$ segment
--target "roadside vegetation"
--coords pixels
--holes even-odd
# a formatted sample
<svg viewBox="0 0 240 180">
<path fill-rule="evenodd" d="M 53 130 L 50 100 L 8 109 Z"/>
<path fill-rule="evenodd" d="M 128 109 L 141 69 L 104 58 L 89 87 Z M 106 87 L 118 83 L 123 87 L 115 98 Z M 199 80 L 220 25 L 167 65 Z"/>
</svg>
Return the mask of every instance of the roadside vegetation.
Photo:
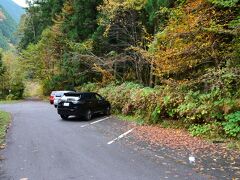
<svg viewBox="0 0 240 180">
<path fill-rule="evenodd" d="M 23 98 L 24 86 L 24 72 L 17 57 L 17 53 L 15 50 L 3 51 L 0 48 L 0 99 L 5 101 L 18 100 Z"/>
<path fill-rule="evenodd" d="M 7 130 L 8 127 L 11 119 L 10 116 L 10 114 L 6 112 L 2 111 L 0 111 L 0 150 L 2 145 L 3 147 L 3 145 L 5 141 L 5 137 Z"/>
<path fill-rule="evenodd" d="M 114 113 L 129 120 L 134 120 L 138 123 L 143 124 L 159 124 L 163 127 L 170 128 L 182 128 L 186 129 L 194 136 L 201 136 L 209 139 L 216 140 L 216 139 L 221 140 L 228 138 L 239 139 L 240 127 L 240 122 L 239 99 L 232 97 L 227 97 L 221 93 L 223 91 L 217 88 L 208 92 L 193 91 L 189 91 L 189 88 L 182 86 L 178 87 L 164 86 L 157 86 L 153 88 L 143 86 L 138 84 L 130 83 L 116 84 L 116 83 L 103 86 L 100 84 L 95 84 L 88 84 L 78 87 L 77 90 L 82 91 L 95 91 L 103 95 L 111 102 Z"/>
<path fill-rule="evenodd" d="M 194 136 L 201 136 L 211 138 L 230 138 L 240 140 L 240 35 L 239 31 L 240 23 L 239 0 L 122 0 L 103 0 L 89 1 L 81 0 L 77 1 L 69 0 L 29 1 L 29 6 L 26 10 L 26 15 L 22 16 L 18 32 L 20 39 L 18 46 L 18 52 L 19 56 L 16 61 L 12 60 L 12 52 L 5 52 L 2 61 L 1 82 L 10 82 L 2 87 L 3 97 L 9 99 L 17 99 L 22 97 L 24 84 L 31 89 L 32 85 L 25 82 L 37 82 L 42 86 L 35 92 L 27 90 L 24 94 L 41 93 L 48 96 L 52 90 L 65 90 L 75 89 L 81 91 L 97 91 L 108 99 L 111 103 L 115 113 L 135 119 L 141 124 L 160 124 L 165 127 L 172 127 L 185 128 Z"/>
</svg>

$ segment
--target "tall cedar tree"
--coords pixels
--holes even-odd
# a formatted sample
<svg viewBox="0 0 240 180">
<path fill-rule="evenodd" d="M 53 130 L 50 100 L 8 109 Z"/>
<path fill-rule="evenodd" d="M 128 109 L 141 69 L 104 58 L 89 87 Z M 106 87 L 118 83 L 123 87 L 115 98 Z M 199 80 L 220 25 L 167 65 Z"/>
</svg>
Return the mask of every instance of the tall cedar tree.
<svg viewBox="0 0 240 180">
<path fill-rule="evenodd" d="M 94 32 L 96 31 L 97 25 L 97 14 L 98 14 L 97 10 L 97 6 L 101 3 L 102 3 L 102 0 L 93 0 L 89 1 L 83 0 L 69 0 L 65 5 L 70 7 L 65 7 L 68 11 L 64 12 L 65 21 L 62 28 L 63 28 L 63 32 L 66 33 L 69 39 L 76 42 L 80 42 L 85 40 L 91 37 Z"/>
</svg>

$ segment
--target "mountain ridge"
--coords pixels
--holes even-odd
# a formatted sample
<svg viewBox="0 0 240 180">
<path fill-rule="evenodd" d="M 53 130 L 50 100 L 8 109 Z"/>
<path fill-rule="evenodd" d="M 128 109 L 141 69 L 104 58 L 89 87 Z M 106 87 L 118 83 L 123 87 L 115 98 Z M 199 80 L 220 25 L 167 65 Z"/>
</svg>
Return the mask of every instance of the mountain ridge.
<svg viewBox="0 0 240 180">
<path fill-rule="evenodd" d="M 0 5 L 0 48 L 5 49 L 5 50 L 9 48 L 9 44 L 15 44 L 17 41 L 16 37 L 14 37 L 14 34 L 17 28 L 17 24 L 7 11 Z"/>
<path fill-rule="evenodd" d="M 24 8 L 15 3 L 14 1 L 10 0 L 0 0 L 0 5 L 7 11 L 10 16 L 11 14 L 11 16 L 18 24 L 20 21 L 21 17 L 25 12 Z"/>
</svg>

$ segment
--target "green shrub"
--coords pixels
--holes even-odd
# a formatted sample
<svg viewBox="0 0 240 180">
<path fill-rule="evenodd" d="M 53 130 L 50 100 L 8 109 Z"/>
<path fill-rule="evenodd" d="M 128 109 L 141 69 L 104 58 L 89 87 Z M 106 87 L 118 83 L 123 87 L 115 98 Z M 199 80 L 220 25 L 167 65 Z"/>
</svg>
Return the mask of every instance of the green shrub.
<svg viewBox="0 0 240 180">
<path fill-rule="evenodd" d="M 8 101 L 15 100 L 15 96 L 12 94 L 10 94 L 6 96 L 6 100 Z"/>
<path fill-rule="evenodd" d="M 192 136 L 200 136 L 208 134 L 211 129 L 211 128 L 210 124 L 206 124 L 202 125 L 194 125 L 190 126 L 189 131 Z"/>
<path fill-rule="evenodd" d="M 238 137 L 239 139 L 240 131 L 240 111 L 236 111 L 238 112 L 235 112 L 225 116 L 225 118 L 227 122 L 223 122 L 222 124 L 227 135 L 231 137 Z"/>
<path fill-rule="evenodd" d="M 151 122 L 155 124 L 160 122 L 158 121 L 161 120 L 160 113 L 161 115 L 161 109 L 159 105 L 154 109 L 154 110 L 151 115 Z"/>
<path fill-rule="evenodd" d="M 202 123 L 209 122 L 217 120 L 223 120 L 224 118 L 224 114 L 227 114 L 232 111 L 236 109 L 237 109 L 237 102 L 235 99 L 226 97 L 224 96 L 219 88 L 214 88 L 209 91 L 210 92 L 204 93 L 199 92 L 201 91 L 195 91 L 197 92 L 190 91 L 186 94 L 183 102 L 178 106 L 177 111 L 179 115 L 179 118 L 183 118 L 188 121 L 194 123 Z"/>
<path fill-rule="evenodd" d="M 236 5 L 239 1 L 240 0 L 209 0 L 210 2 L 218 6 L 227 7 L 232 7 Z"/>
<path fill-rule="evenodd" d="M 22 99 L 23 97 L 24 89 L 25 87 L 22 81 L 18 81 L 20 82 L 16 82 L 12 84 L 11 91 L 12 96 L 13 94 L 13 98 L 12 100 Z"/>
<path fill-rule="evenodd" d="M 86 83 L 88 84 L 83 84 L 83 85 L 76 88 L 74 88 L 78 91 L 85 92 L 93 92 L 98 90 L 98 85 L 95 83 Z"/>
<path fill-rule="evenodd" d="M 217 138 L 223 135 L 222 124 L 219 122 L 211 122 L 213 123 L 198 124 L 194 124 L 189 127 L 188 130 L 192 136 L 201 136 L 209 138 Z"/>
</svg>

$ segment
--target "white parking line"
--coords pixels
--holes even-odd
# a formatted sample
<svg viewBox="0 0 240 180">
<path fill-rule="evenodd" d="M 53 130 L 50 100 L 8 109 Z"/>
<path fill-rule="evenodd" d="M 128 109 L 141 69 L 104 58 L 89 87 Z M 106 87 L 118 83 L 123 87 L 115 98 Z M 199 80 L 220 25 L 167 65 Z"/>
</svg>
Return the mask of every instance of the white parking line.
<svg viewBox="0 0 240 180">
<path fill-rule="evenodd" d="M 84 128 L 82 127 L 87 127 L 87 126 L 95 124 L 106 120 L 110 118 L 111 117 L 107 117 L 102 119 L 101 119 L 88 124 L 83 125 L 80 127 Z"/>
<path fill-rule="evenodd" d="M 107 144 L 109 145 L 113 143 L 118 140 L 119 140 L 124 137 L 130 133 L 134 130 L 134 129 L 135 128 L 131 129 L 128 131 L 122 134 L 116 138 L 111 141 L 110 140 Z"/>
</svg>

